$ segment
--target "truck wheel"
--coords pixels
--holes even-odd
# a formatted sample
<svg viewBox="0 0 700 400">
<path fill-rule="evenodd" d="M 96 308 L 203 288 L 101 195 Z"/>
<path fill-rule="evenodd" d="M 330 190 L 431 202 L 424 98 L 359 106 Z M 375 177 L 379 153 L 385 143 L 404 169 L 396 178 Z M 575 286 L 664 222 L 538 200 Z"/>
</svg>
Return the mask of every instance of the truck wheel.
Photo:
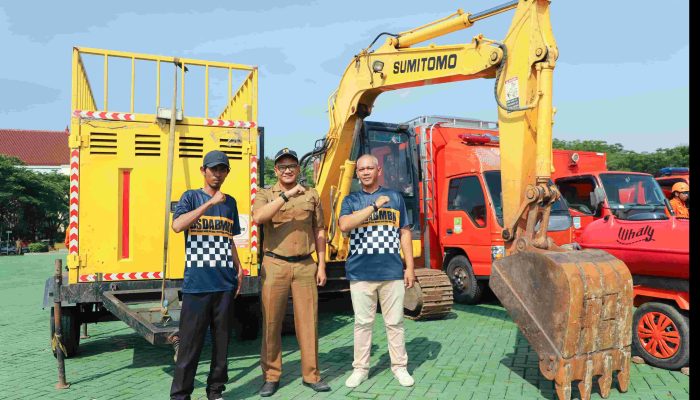
<svg viewBox="0 0 700 400">
<path fill-rule="evenodd" d="M 673 306 L 664 303 L 648 302 L 640 306 L 635 312 L 633 322 L 633 348 L 647 363 L 664 369 L 675 370 L 688 365 L 689 359 L 689 344 L 690 340 L 689 329 L 689 319 Z"/>
<path fill-rule="evenodd" d="M 68 358 L 72 357 L 77 354 L 79 346 L 80 332 L 80 325 L 79 310 L 75 307 L 63 307 L 61 310 L 61 324 L 62 342 L 66 351 L 65 357 Z M 50 314 L 50 340 L 52 339 L 55 332 L 54 315 L 54 310 L 52 306 Z M 52 352 L 56 357 L 56 351 Z"/>
<path fill-rule="evenodd" d="M 485 283 L 477 281 L 473 272 L 471 264 L 465 256 L 459 255 L 454 257 L 449 261 L 446 272 L 453 286 L 453 297 L 455 301 L 459 303 L 472 305 L 478 303 L 482 296 Z"/>
</svg>

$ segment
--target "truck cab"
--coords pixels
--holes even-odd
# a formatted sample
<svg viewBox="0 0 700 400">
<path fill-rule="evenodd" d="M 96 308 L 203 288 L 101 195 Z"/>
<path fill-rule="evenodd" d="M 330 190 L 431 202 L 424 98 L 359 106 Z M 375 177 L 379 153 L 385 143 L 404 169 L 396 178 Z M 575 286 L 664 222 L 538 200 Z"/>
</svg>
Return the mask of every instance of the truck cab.
<svg viewBox="0 0 700 400">
<path fill-rule="evenodd" d="M 493 122 L 456 118 L 431 116 L 415 118 L 410 123 L 416 135 L 425 146 L 424 169 L 423 186 L 427 195 L 422 197 L 424 201 L 424 218 L 428 226 L 431 264 L 440 265 L 446 272 L 453 284 L 455 301 L 471 304 L 478 302 L 491 274 L 492 262 L 506 254 L 502 236 L 503 218 L 501 187 L 501 162 L 497 124 Z M 548 229 L 549 236 L 559 245 L 571 243 L 573 231 L 571 218 L 566 203 L 560 199 L 553 207 Z"/>
<path fill-rule="evenodd" d="M 565 150 L 555 150 L 553 156 L 555 170 L 553 178 L 562 196 L 568 202 L 574 225 L 574 241 L 578 241 L 585 228 L 594 221 L 612 216 L 621 220 L 639 221 L 648 220 L 664 220 L 672 215 L 671 209 L 657 181 L 650 174 L 624 171 L 607 171 L 605 153 Z"/>
<path fill-rule="evenodd" d="M 566 168 L 558 168 L 555 174 L 555 182 L 563 196 L 567 201 L 574 219 L 578 219 L 575 240 L 583 249 L 592 248 L 605 250 L 625 263 L 633 278 L 634 304 L 637 308 L 633 317 L 633 345 L 635 352 L 642 356 L 647 363 L 667 369 L 678 369 L 688 364 L 689 356 L 689 220 L 673 217 L 670 205 L 656 179 L 649 174 L 623 171 L 587 170 L 583 167 L 573 174 Z"/>
</svg>

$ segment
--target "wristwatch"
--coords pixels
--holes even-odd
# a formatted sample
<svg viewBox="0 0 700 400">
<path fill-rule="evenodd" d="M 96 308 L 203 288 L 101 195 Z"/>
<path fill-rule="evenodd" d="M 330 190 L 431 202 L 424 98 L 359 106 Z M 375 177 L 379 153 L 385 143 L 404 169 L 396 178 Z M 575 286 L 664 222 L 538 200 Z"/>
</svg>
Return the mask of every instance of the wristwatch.
<svg viewBox="0 0 700 400">
<path fill-rule="evenodd" d="M 376 205 L 377 204 L 373 202 L 372 205 L 374 212 L 377 212 L 379 209 L 380 208 Z"/>
<path fill-rule="evenodd" d="M 284 192 L 281 192 L 279 196 L 280 197 L 285 201 L 283 202 L 288 202 L 289 200 L 289 199 Z"/>
</svg>

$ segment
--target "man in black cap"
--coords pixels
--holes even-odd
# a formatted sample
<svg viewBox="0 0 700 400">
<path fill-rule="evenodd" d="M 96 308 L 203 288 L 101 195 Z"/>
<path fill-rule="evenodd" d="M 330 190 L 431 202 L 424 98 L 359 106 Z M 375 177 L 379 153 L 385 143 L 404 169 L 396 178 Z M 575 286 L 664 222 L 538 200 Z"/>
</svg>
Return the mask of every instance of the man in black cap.
<svg viewBox="0 0 700 400">
<path fill-rule="evenodd" d="M 318 193 L 297 183 L 300 172 L 299 161 L 295 151 L 285 148 L 275 155 L 275 173 L 278 179 L 272 188 L 258 191 L 253 208 L 253 219 L 256 224 L 262 224 L 264 229 L 264 255 L 261 274 L 262 284 L 263 331 L 261 355 L 261 366 L 265 383 L 259 392 L 262 397 L 271 396 L 278 389 L 282 366 L 281 351 L 281 332 L 290 289 L 293 300 L 295 330 L 301 353 L 301 364 L 303 384 L 318 392 L 331 390 L 329 386 L 321 380 L 318 364 L 317 308 L 318 298 L 317 287 L 326 284 L 325 261 L 326 234 L 323 214 Z M 318 266 L 310 254 L 317 252 Z"/>
<path fill-rule="evenodd" d="M 180 198 L 173 216 L 172 229 L 177 233 L 185 231 L 185 249 L 186 261 L 182 291 L 182 304 L 179 329 L 179 347 L 176 354 L 174 375 L 170 395 L 171 399 L 189 399 L 194 388 L 194 380 L 207 329 L 210 328 L 212 339 L 212 350 L 210 370 L 206 390 L 208 400 L 221 399 L 227 380 L 227 353 L 232 325 L 233 301 L 240 291 L 239 283 L 243 275 L 233 237 L 240 233 L 238 213 L 235 199 L 220 190 L 230 170 L 228 158 L 222 151 L 211 151 L 205 155 L 201 171 L 206 185 L 200 189 L 186 191 Z"/>
</svg>

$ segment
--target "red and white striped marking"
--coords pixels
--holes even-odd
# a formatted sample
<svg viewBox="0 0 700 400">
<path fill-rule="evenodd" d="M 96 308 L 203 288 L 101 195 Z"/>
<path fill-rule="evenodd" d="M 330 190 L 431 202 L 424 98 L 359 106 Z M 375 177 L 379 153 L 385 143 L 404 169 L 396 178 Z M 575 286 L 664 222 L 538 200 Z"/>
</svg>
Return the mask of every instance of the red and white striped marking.
<svg viewBox="0 0 700 400">
<path fill-rule="evenodd" d="M 74 110 L 73 115 L 74 117 L 86 119 L 118 120 L 121 121 L 134 121 L 134 114 L 128 113 L 105 112 L 103 111 L 92 111 Z"/>
<path fill-rule="evenodd" d="M 79 203 L 78 199 L 79 193 L 79 157 L 80 153 L 78 149 L 71 150 L 70 171 L 70 185 L 69 208 L 69 245 L 68 243 L 69 254 L 78 254 L 78 236 L 79 232 L 78 217 L 78 207 Z"/>
<path fill-rule="evenodd" d="M 242 128 L 252 128 L 256 126 L 256 123 L 252 121 L 240 121 L 232 120 L 210 119 L 204 119 L 204 125 L 209 126 L 227 127 Z"/>
<path fill-rule="evenodd" d="M 104 281 L 115 281 L 136 280 L 161 279 L 163 273 L 159 272 L 132 272 L 128 273 L 109 273 L 103 274 L 102 279 Z M 89 274 L 87 275 L 79 275 L 79 282 L 94 282 L 96 279 L 96 274 Z"/>
<path fill-rule="evenodd" d="M 259 160 L 256 156 L 252 156 L 250 170 L 251 168 L 251 210 L 255 199 L 257 191 L 257 180 L 258 174 L 257 175 L 258 166 L 257 162 Z M 257 246 L 258 244 L 258 239 L 257 226 L 250 218 L 251 224 L 250 230 L 251 252 L 256 254 L 258 250 Z"/>
</svg>

